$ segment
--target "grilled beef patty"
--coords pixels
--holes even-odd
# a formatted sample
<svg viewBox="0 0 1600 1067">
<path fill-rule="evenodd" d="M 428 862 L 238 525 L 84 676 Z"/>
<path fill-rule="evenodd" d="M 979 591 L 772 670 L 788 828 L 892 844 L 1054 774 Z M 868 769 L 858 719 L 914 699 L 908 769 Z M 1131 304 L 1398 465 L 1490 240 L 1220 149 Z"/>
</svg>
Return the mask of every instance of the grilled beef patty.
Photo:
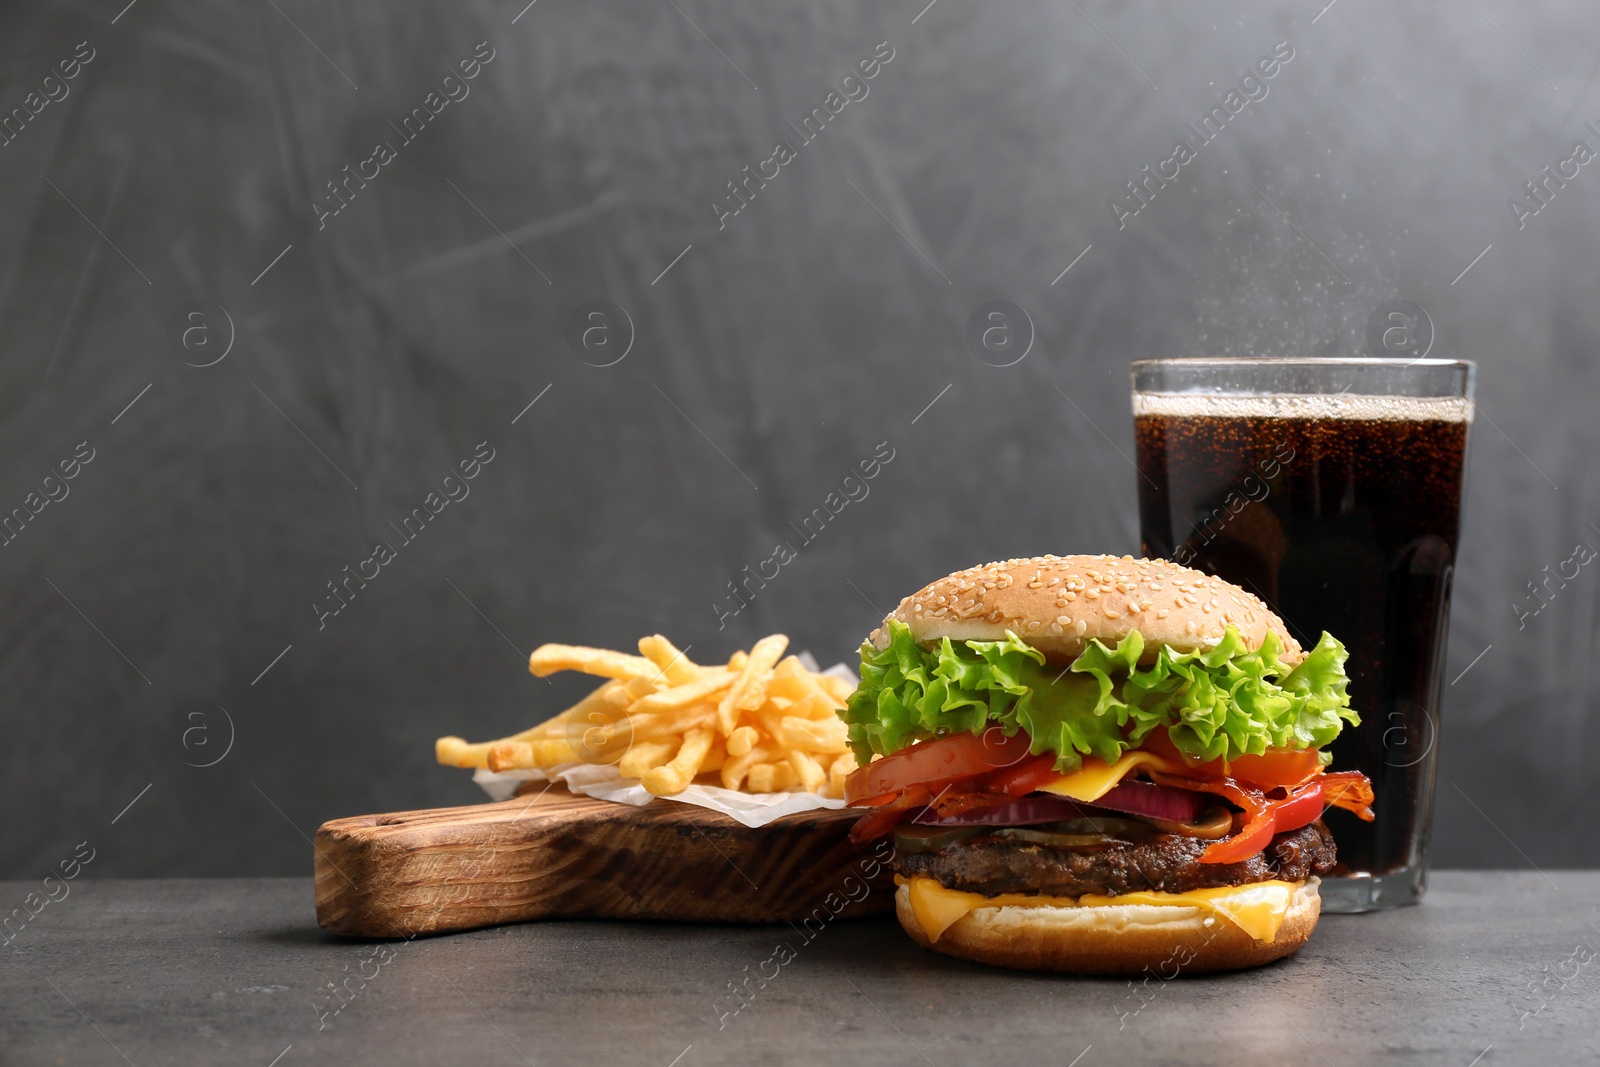
<svg viewBox="0 0 1600 1067">
<path fill-rule="evenodd" d="M 1104 845 L 1058 848 L 987 835 L 964 839 L 935 852 L 917 853 L 897 850 L 894 869 L 903 876 L 931 876 L 948 888 L 981 894 L 1026 893 L 1073 897 L 1089 894 L 1114 895 L 1143 891 L 1179 893 L 1197 889 L 1234 886 L 1274 879 L 1296 882 L 1330 871 L 1335 864 L 1335 845 L 1320 819 L 1305 827 L 1276 835 L 1265 850 L 1237 864 L 1199 863 L 1199 856 L 1213 841 L 1163 834 L 1141 843 L 1114 842 Z"/>
</svg>

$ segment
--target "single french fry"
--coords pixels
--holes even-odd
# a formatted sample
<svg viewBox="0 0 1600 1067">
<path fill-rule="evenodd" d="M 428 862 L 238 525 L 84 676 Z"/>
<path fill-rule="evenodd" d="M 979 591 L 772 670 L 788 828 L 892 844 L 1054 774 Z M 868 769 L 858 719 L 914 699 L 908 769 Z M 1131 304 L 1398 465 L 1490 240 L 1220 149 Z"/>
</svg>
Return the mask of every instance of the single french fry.
<svg viewBox="0 0 1600 1067">
<path fill-rule="evenodd" d="M 748 659 L 748 654 L 742 650 L 738 650 L 731 655 L 726 666 L 728 670 L 737 672 L 743 669 Z"/>
<path fill-rule="evenodd" d="M 488 742 L 472 744 L 459 737 L 448 736 L 436 739 L 436 760 L 442 765 L 463 768 L 477 768 L 486 767 L 488 751 L 496 742 Z"/>
<path fill-rule="evenodd" d="M 719 772 L 728 757 L 724 741 L 721 737 L 715 737 L 710 748 L 700 766 L 699 775 Z"/>
<path fill-rule="evenodd" d="M 636 743 L 621 758 L 616 765 L 621 777 L 639 780 L 649 771 L 666 763 L 680 746 L 678 740 L 656 741 Z"/>
<path fill-rule="evenodd" d="M 699 728 L 688 731 L 678 752 L 667 764 L 652 769 L 643 776 L 643 784 L 647 791 L 658 796 L 670 796 L 681 792 L 692 782 L 711 747 L 714 732 L 709 728 Z"/>
<path fill-rule="evenodd" d="M 848 751 L 848 730 L 844 722 L 836 718 L 829 720 L 812 720 L 790 715 L 781 719 L 778 739 L 785 748 L 834 755 Z"/>
<path fill-rule="evenodd" d="M 790 751 L 787 757 L 789 765 L 793 770 L 801 789 L 810 792 L 820 792 L 827 779 L 827 772 L 819 761 L 807 752 L 796 749 Z"/>
<path fill-rule="evenodd" d="M 691 661 L 664 636 L 658 634 L 641 638 L 638 644 L 639 651 L 656 666 L 668 685 L 680 686 L 695 680 L 703 669 Z"/>
<path fill-rule="evenodd" d="M 770 762 L 760 762 L 751 767 L 747 776 L 746 791 L 754 793 L 770 793 L 774 791 L 775 773 L 778 765 Z"/>
<path fill-rule="evenodd" d="M 579 760 L 579 754 L 571 743 L 566 738 L 553 738 L 524 742 L 530 746 L 535 767 L 543 768 Z"/>
<path fill-rule="evenodd" d="M 766 676 L 787 646 L 788 638 L 780 633 L 759 640 L 753 647 L 743 668 L 718 706 L 719 724 L 724 735 L 730 734 L 736 725 L 739 711 L 757 709 L 765 699 Z"/>
<path fill-rule="evenodd" d="M 658 691 L 652 677 L 642 675 L 631 679 L 623 684 L 623 690 L 633 703 Z"/>
<path fill-rule="evenodd" d="M 533 651 L 529 659 L 530 672 L 541 678 L 563 670 L 574 670 L 589 674 L 622 680 L 634 678 L 647 673 L 656 673 L 655 665 L 645 658 L 605 649 L 557 644 L 546 644 Z"/>
<path fill-rule="evenodd" d="M 629 709 L 631 714 L 639 714 L 680 709 L 709 699 L 732 684 L 737 676 L 732 671 L 716 670 L 707 672 L 683 684 L 641 695 Z"/>
<path fill-rule="evenodd" d="M 486 765 L 489 770 L 496 772 L 518 769 L 531 769 L 536 767 L 531 742 L 498 742 L 491 745 L 486 755 Z"/>
<path fill-rule="evenodd" d="M 760 737 L 759 733 L 754 727 L 746 725 L 737 727 L 727 738 L 726 747 L 728 754 L 734 756 L 741 756 L 747 754 L 756 744 Z"/>
</svg>

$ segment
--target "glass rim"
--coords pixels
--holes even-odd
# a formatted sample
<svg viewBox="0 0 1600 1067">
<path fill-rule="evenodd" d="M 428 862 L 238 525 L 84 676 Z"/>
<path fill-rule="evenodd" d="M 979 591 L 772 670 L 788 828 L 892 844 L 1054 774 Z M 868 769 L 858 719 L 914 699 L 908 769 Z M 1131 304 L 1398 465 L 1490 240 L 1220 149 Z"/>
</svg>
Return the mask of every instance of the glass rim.
<svg viewBox="0 0 1600 1067">
<path fill-rule="evenodd" d="M 1158 366 L 1302 366 L 1307 367 L 1326 366 L 1375 367 L 1406 368 L 1410 367 L 1437 368 L 1453 367 L 1475 369 L 1475 361 L 1429 357 L 1409 359 L 1391 357 L 1235 357 L 1157 357 L 1130 361 L 1130 370 Z"/>
</svg>

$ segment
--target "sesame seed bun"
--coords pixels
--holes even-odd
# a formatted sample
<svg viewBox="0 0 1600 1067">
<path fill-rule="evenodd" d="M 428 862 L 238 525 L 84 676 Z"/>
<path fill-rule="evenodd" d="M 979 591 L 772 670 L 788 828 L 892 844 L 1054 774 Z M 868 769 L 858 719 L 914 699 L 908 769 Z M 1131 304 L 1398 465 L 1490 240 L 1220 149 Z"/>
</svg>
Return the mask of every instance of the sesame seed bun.
<svg viewBox="0 0 1600 1067">
<path fill-rule="evenodd" d="M 1298 884 L 1280 928 L 1272 941 L 1257 941 L 1233 922 L 1211 915 L 1199 907 L 1150 905 L 1087 907 L 979 907 L 956 921 L 934 942 L 919 923 L 909 903 L 909 889 L 901 885 L 896 894 L 897 915 L 904 929 L 924 948 L 963 959 L 1006 968 L 1079 974 L 1174 976 L 1254 967 L 1288 956 L 1306 942 L 1317 924 L 1321 906 L 1316 879 Z"/>
<path fill-rule="evenodd" d="M 870 639 L 877 648 L 887 647 L 887 622 L 897 620 L 905 624 L 918 644 L 930 645 L 946 637 L 952 640 L 1001 640 L 1009 629 L 1051 659 L 1070 660 L 1082 652 L 1092 638 L 1113 645 L 1137 629 L 1153 655 L 1155 647 L 1163 643 L 1180 652 L 1213 647 L 1231 624 L 1250 648 L 1259 647 L 1269 630 L 1278 637 L 1285 663 L 1296 665 L 1305 655 L 1282 621 L 1258 597 L 1222 579 L 1168 561 L 1097 555 L 1073 555 L 1004 560 L 956 572 L 905 598 Z"/>
</svg>

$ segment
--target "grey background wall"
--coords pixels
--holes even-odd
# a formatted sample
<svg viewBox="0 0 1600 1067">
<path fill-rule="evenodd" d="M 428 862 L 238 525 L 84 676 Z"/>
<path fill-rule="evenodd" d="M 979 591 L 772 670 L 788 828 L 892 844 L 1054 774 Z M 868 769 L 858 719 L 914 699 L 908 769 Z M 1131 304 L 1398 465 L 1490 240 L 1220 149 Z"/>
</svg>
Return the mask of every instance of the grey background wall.
<svg viewBox="0 0 1600 1067">
<path fill-rule="evenodd" d="M 677 3 L 211 4 L 112 1 L 8 6 L 0 19 L 0 109 L 25 108 L 0 155 L 0 510 L 62 490 L 0 550 L 2 877 L 28 877 L 92 841 L 95 875 L 307 873 L 313 827 L 340 814 L 473 801 L 474 786 L 431 762 L 436 734 L 501 735 L 565 705 L 583 683 L 529 678 L 524 656 L 546 639 L 622 646 L 657 630 L 711 658 L 779 629 L 826 661 L 842 660 L 894 599 L 952 568 L 1012 554 L 1137 550 L 1126 362 L 1150 354 L 1364 354 L 1366 320 L 1384 300 L 1414 300 L 1432 316 L 1435 354 L 1479 360 L 1481 385 L 1444 711 L 1436 860 L 1449 865 L 1594 865 L 1596 575 L 1588 568 L 1519 629 L 1530 580 L 1600 537 L 1595 467 L 1600 175 L 1587 166 L 1520 228 L 1506 201 L 1582 141 L 1600 149 L 1600 10 L 1580 3 L 1038 3 Z M 1149 205 L 1120 223 L 1111 202 L 1280 41 L 1294 57 Z M 718 626 L 729 582 L 758 562 L 884 441 L 895 458 L 751 603 Z M 485 441 L 494 458 L 345 608 L 319 619 L 327 583 L 358 563 Z M 962 333 L 975 306 L 999 297 L 1026 308 L 1037 334 L 1027 358 L 1007 368 L 974 359 Z M 627 311 L 633 345 L 615 365 L 567 340 L 576 310 L 603 299 Z M 792 129 L 876 49 L 893 57 L 809 144 Z M 736 216 L 726 186 L 782 141 L 796 153 Z M 446 90 L 455 95 L 407 142 L 401 120 Z M 336 201 L 326 186 L 348 166 L 377 175 Z M 92 458 L 69 483 L 43 480 L 81 447 Z M 443 78 L 476 51 L 487 59 L 468 83 Z"/>
</svg>

